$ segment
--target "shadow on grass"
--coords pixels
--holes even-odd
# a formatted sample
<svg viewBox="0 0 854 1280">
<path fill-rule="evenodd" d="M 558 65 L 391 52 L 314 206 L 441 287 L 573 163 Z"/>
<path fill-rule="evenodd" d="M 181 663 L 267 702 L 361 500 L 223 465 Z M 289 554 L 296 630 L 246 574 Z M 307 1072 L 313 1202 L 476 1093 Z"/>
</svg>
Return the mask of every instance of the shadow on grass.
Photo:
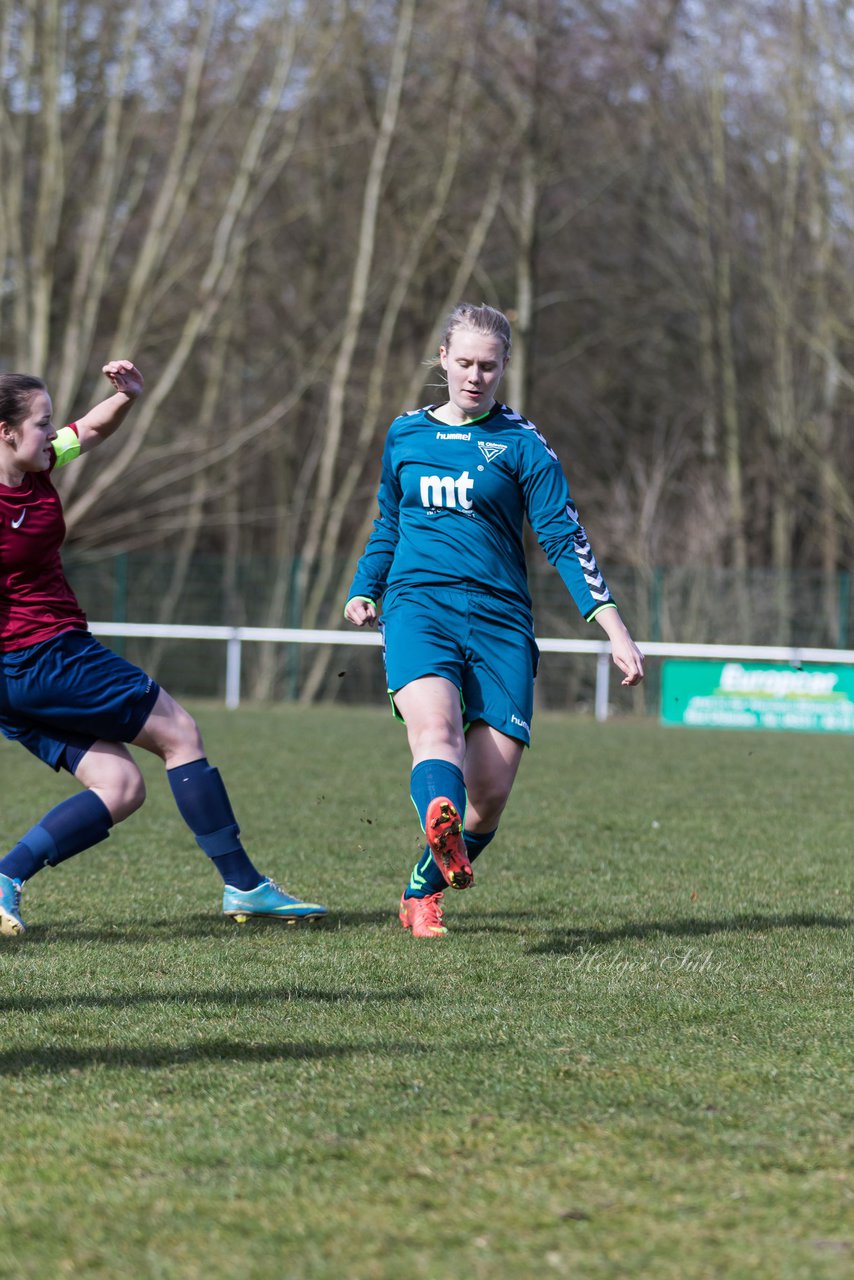
<svg viewBox="0 0 854 1280">
<path fill-rule="evenodd" d="M 290 922 L 269 918 L 255 919 L 239 926 L 221 914 L 195 913 L 168 918 L 118 921 L 90 927 L 73 921 L 28 922 L 26 940 L 9 940 L 9 945 L 16 947 L 23 945 L 91 942 L 121 944 L 220 938 L 225 934 L 248 936 L 258 931 L 279 931 L 290 937 L 318 932 L 324 933 L 387 925 L 398 927 L 396 905 L 384 910 L 366 911 L 330 911 L 327 916 Z M 469 932 L 496 931 L 519 932 L 514 928 L 500 929 L 500 922 L 506 921 L 512 924 L 543 922 L 558 915 L 557 911 L 532 910 L 479 912 L 458 918 L 462 930 Z M 6 940 L 0 938 L 0 950 Z"/>
<path fill-rule="evenodd" d="M 15 946 L 29 946 L 34 943 L 95 942 L 111 943 L 181 941 L 192 939 L 222 938 L 224 934 L 248 935 L 258 930 L 280 931 L 287 937 L 336 927 L 337 917 L 325 917 L 288 922 L 272 918 L 259 918 L 240 926 L 221 914 L 193 913 L 169 918 L 138 920 L 127 920 L 89 926 L 73 921 L 54 921 L 28 924 L 25 942 L 15 939 Z"/>
<path fill-rule="evenodd" d="M 295 986 L 282 987 L 238 988 L 228 990 L 151 991 L 131 994 L 79 994 L 69 993 L 42 997 L 21 996 L 0 998 L 0 1013 L 33 1013 L 56 1009 L 72 1011 L 86 1008 L 122 1009 L 140 1006 L 190 1006 L 222 1005 L 239 1007 L 280 1002 L 291 1002 L 356 1004 L 379 1002 L 398 1002 L 423 999 L 425 993 L 422 989 L 338 991 Z"/>
<path fill-rule="evenodd" d="M 391 909 L 382 911 L 345 912 L 331 911 L 326 916 L 289 922 L 273 918 L 257 918 L 239 926 L 221 914 L 195 913 L 176 917 L 135 921 L 127 920 L 88 927 L 77 922 L 51 921 L 47 923 L 28 923 L 25 946 L 35 943 L 82 942 L 116 943 L 161 942 L 168 938 L 176 941 L 222 937 L 224 933 L 247 936 L 259 930 L 283 931 L 286 936 L 295 936 L 307 932 L 326 932 L 386 924 L 391 920 L 396 920 L 396 912 Z M 13 945 L 20 946 L 21 942 L 16 939 Z"/>
<path fill-rule="evenodd" d="M 732 916 L 717 920 L 704 920 L 693 918 L 682 918 L 670 921 L 629 922 L 611 929 L 587 929 L 583 928 L 554 931 L 551 937 L 527 949 L 527 954 L 568 954 L 585 947 L 659 936 L 685 938 L 694 938 L 725 933 L 763 932 L 780 929 L 799 928 L 821 928 L 844 929 L 854 925 L 853 918 L 821 914 L 801 913 L 764 915 L 752 913 Z"/>
<path fill-rule="evenodd" d="M 201 1062 L 266 1063 L 339 1059 L 380 1052 L 378 1044 L 354 1044 L 326 1045 L 309 1042 L 279 1042 L 267 1044 L 251 1044 L 228 1040 L 217 1040 L 191 1046 L 131 1047 L 98 1045 L 85 1049 L 54 1047 L 26 1050 L 10 1050 L 0 1054 L 0 1076 L 64 1073 L 102 1067 L 118 1069 L 162 1069 Z M 409 1042 L 381 1046 L 383 1055 L 412 1056 L 434 1052 L 434 1046 Z"/>
<path fill-rule="evenodd" d="M 469 915 L 458 917 L 461 921 L 465 920 L 472 921 L 476 919 L 485 923 L 506 921 L 511 922 L 527 922 L 540 923 L 544 920 L 555 918 L 561 913 L 557 910 L 545 908 L 515 909 L 480 911 L 475 908 Z"/>
<path fill-rule="evenodd" d="M 559 911 L 545 909 L 505 910 L 479 911 L 475 909 L 461 916 L 449 911 L 445 921 L 454 937 L 461 936 L 487 935 L 491 936 L 504 935 L 522 938 L 533 931 L 540 932 L 545 924 L 559 916 Z"/>
</svg>

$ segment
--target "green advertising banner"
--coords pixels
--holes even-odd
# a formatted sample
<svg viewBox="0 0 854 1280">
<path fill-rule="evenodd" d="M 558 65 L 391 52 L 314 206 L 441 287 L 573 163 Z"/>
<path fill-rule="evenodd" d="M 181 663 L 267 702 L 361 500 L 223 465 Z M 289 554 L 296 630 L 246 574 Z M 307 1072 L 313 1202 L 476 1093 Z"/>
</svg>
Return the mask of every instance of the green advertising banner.
<svg viewBox="0 0 854 1280">
<path fill-rule="evenodd" d="M 662 663 L 662 697 L 661 718 L 663 723 L 710 727 L 815 732 L 854 733 L 854 668 L 846 666 L 812 666 L 802 669 L 750 662 L 670 661 Z"/>
</svg>

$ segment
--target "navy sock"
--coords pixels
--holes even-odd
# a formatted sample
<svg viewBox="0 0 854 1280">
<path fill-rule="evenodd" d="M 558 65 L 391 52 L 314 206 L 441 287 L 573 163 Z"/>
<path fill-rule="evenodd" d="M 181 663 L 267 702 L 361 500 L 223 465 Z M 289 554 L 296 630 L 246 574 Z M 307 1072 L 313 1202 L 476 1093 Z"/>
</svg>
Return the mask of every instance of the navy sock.
<svg viewBox="0 0 854 1280">
<path fill-rule="evenodd" d="M 495 830 L 484 833 L 473 833 L 464 829 L 463 835 L 470 861 L 473 862 L 483 851 L 492 840 L 496 834 Z"/>
<path fill-rule="evenodd" d="M 167 770 L 167 776 L 180 814 L 190 828 L 203 852 L 209 857 L 227 885 L 247 892 L 257 887 L 264 879 L 246 853 L 239 838 L 239 829 L 219 771 L 204 758 Z"/>
<path fill-rule="evenodd" d="M 47 813 L 16 845 L 0 862 L 0 872 L 23 883 L 47 865 L 56 865 L 107 838 L 113 820 L 104 802 L 93 791 L 83 791 L 62 802 Z"/>
<path fill-rule="evenodd" d="M 466 793 L 463 772 L 458 766 L 449 761 L 438 759 L 428 759 L 421 762 L 412 768 L 410 787 L 411 797 L 418 813 L 422 828 L 425 829 L 427 808 L 431 800 L 438 796 L 446 796 L 455 806 L 462 820 L 464 818 L 466 806 Z"/>
<path fill-rule="evenodd" d="M 222 878 L 225 884 L 242 891 L 249 891 L 257 887 L 263 882 L 264 878 L 254 865 L 243 848 L 228 854 L 212 857 L 211 860 Z"/>
</svg>

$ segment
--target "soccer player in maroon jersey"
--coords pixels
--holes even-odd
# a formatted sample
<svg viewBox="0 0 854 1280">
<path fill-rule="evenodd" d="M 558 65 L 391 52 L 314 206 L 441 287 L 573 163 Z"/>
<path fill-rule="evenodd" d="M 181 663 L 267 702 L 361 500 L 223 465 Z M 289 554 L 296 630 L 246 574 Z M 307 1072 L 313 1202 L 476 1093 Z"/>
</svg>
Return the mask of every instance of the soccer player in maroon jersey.
<svg viewBox="0 0 854 1280">
<path fill-rule="evenodd" d="M 57 430 L 52 423 L 52 402 L 43 381 L 30 375 L 0 374 L 0 731 L 57 770 L 64 767 L 85 788 L 49 811 L 0 860 L 0 933 L 14 936 L 26 932 L 20 912 L 21 887 L 44 866 L 55 866 L 107 837 L 111 827 L 138 809 L 146 796 L 142 776 L 125 743 L 141 747 L 161 757 L 180 813 L 224 880 L 223 912 L 236 920 L 260 915 L 289 921 L 324 915 L 325 907 L 293 898 L 256 869 L 240 842 L 238 828 L 222 779 L 208 762 L 198 726 L 188 712 L 148 675 L 99 643 L 88 631 L 86 619 L 64 575 L 59 549 L 66 533 L 61 504 L 50 473 L 101 444 L 118 429 L 143 388 L 143 376 L 130 360 L 113 360 L 102 368 L 115 392 L 74 423 Z"/>
</svg>

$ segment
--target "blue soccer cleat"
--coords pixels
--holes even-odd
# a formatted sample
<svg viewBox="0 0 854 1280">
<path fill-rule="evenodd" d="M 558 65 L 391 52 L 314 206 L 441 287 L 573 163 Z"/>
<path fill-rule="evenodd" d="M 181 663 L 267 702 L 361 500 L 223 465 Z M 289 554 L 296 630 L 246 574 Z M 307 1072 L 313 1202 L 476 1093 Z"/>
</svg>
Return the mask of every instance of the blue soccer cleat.
<svg viewBox="0 0 854 1280">
<path fill-rule="evenodd" d="M 0 873 L 0 935 L 9 936 L 17 936 L 26 932 L 26 927 L 19 913 L 22 883 Z"/>
<path fill-rule="evenodd" d="M 253 890 L 244 892 L 226 884 L 223 896 L 223 912 L 237 923 L 242 924 L 252 917 L 275 918 L 291 923 L 304 919 L 323 917 L 328 912 L 324 906 L 304 901 L 289 895 L 271 879 L 267 878 Z"/>
</svg>

